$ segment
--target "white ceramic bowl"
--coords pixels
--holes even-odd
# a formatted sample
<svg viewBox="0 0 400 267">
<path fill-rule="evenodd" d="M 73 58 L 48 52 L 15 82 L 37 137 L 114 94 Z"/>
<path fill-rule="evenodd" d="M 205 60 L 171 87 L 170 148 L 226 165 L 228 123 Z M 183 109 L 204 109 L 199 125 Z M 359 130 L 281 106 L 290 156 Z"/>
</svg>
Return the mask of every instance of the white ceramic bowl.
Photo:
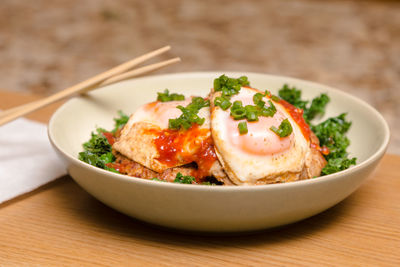
<svg viewBox="0 0 400 267">
<path fill-rule="evenodd" d="M 82 149 L 82 144 L 90 138 L 90 134 L 97 126 L 109 129 L 113 129 L 113 118 L 117 116 L 117 111 L 121 110 L 128 114 L 132 113 L 141 105 L 156 99 L 156 92 L 162 91 L 166 88 L 187 95 L 206 95 L 212 86 L 214 79 L 225 72 L 207 72 L 203 73 L 184 73 L 146 77 L 124 82 L 97 90 L 84 97 L 77 97 L 67 102 L 54 113 L 49 124 L 49 137 L 54 147 L 65 163 L 72 178 L 89 193 L 107 205 L 135 218 L 155 224 L 179 229 L 201 231 L 222 232 L 256 230 L 278 226 L 298 221 L 324 211 L 341 201 L 355 191 L 372 172 L 385 152 L 389 139 L 389 128 L 382 116 L 373 108 L 364 102 L 343 92 L 323 85 L 297 79 L 253 73 L 225 73 L 230 77 L 248 76 L 252 86 L 262 90 L 268 89 L 275 93 L 285 83 L 301 88 L 305 99 L 309 99 L 323 92 L 328 93 L 331 99 L 325 117 L 336 115 L 348 111 L 348 117 L 353 123 L 348 135 L 351 141 L 350 154 L 358 158 L 357 165 L 338 173 L 318 178 L 289 183 L 258 186 L 212 186 L 165 183 L 120 175 L 97 168 L 78 160 L 78 154 Z"/>
</svg>

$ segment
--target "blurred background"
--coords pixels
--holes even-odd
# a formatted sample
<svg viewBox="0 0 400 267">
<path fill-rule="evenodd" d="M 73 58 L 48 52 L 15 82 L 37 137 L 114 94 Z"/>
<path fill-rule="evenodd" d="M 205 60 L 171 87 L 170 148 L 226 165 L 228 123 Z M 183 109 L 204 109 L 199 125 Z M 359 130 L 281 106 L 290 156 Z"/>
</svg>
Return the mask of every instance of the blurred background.
<svg viewBox="0 0 400 267">
<path fill-rule="evenodd" d="M 174 48 L 170 54 L 182 57 L 182 62 L 157 72 L 163 73 L 211 70 L 249 71 L 276 74 L 311 80 L 332 86 L 362 98 L 380 111 L 391 125 L 392 137 L 389 153 L 400 153 L 400 1 L 356 0 L 351 1 L 339 0 L 332 1 L 300 0 L 241 1 L 183 0 L 154 1 L 126 0 L 111 1 L 101 0 L 37 0 L 33 1 L 11 0 L 2 0 L 0 10 L 0 89 L 41 94 L 50 94 L 81 81 L 136 56 L 168 44 Z"/>
</svg>

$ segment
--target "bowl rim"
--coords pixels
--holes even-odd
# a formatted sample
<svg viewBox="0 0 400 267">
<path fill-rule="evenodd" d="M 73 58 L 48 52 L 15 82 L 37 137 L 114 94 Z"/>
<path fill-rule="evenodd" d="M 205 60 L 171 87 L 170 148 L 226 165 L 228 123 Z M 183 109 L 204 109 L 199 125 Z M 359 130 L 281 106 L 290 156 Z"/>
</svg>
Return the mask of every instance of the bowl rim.
<svg viewBox="0 0 400 267">
<path fill-rule="evenodd" d="M 298 82 L 315 87 L 321 87 L 329 91 L 333 91 L 334 93 L 350 99 L 373 113 L 378 118 L 380 123 L 383 128 L 384 135 L 383 140 L 378 149 L 370 156 L 361 163 L 339 172 L 320 177 L 286 183 L 258 185 L 222 186 L 196 185 L 154 181 L 112 172 L 93 166 L 76 158 L 65 151 L 57 144 L 56 139 L 51 130 L 55 120 L 62 111 L 67 108 L 70 103 L 81 96 L 70 99 L 61 105 L 52 115 L 49 121 L 47 129 L 48 136 L 51 143 L 60 153 L 70 161 L 90 171 L 93 171 L 99 175 L 106 175 L 111 178 L 130 183 L 137 183 L 148 186 L 165 187 L 173 189 L 185 189 L 183 190 L 226 192 L 237 191 L 274 190 L 282 187 L 287 188 L 302 186 L 306 186 L 310 184 L 317 184 L 327 182 L 341 177 L 350 175 L 359 171 L 370 165 L 381 158 L 385 152 L 388 146 L 390 138 L 390 130 L 388 124 L 382 115 L 373 107 L 365 101 L 350 94 L 330 86 L 315 82 L 292 77 L 264 73 L 252 72 L 222 71 L 214 71 L 183 72 L 153 75 L 132 79 L 120 82 L 119 84 L 131 82 L 133 80 L 137 81 L 150 79 L 179 78 L 182 76 L 207 77 L 213 75 L 219 75 L 223 74 L 235 76 L 252 75 L 260 75 L 275 79 L 279 79 L 294 83 Z M 106 86 L 98 90 L 106 90 L 110 86 Z"/>
</svg>

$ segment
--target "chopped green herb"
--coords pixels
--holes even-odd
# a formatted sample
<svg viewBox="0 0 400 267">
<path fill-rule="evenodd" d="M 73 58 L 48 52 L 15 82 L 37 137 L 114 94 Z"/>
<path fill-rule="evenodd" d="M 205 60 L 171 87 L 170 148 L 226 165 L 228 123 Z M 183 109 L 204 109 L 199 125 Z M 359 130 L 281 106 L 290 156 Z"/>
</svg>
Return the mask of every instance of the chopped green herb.
<svg viewBox="0 0 400 267">
<path fill-rule="evenodd" d="M 270 129 L 280 137 L 285 137 L 289 136 L 292 132 L 292 127 L 288 119 L 284 119 L 281 123 L 278 129 L 274 126 L 270 127 Z"/>
<path fill-rule="evenodd" d="M 237 109 L 243 109 L 243 106 L 242 101 L 234 101 L 234 102 L 231 108 L 231 111 Z"/>
<path fill-rule="evenodd" d="M 107 131 L 101 128 L 97 128 L 97 133 L 92 132 L 91 135 L 91 139 L 83 144 L 84 149 L 89 152 L 95 155 L 99 156 L 105 153 L 111 152 L 111 146 L 108 142 L 106 137 L 102 134 Z"/>
<path fill-rule="evenodd" d="M 284 84 L 282 88 L 279 91 L 279 97 L 293 105 L 298 108 L 305 110 L 308 103 L 308 101 L 305 101 L 301 100 L 301 90 L 299 90 L 294 87 L 290 88 L 287 84 Z"/>
<path fill-rule="evenodd" d="M 326 166 L 322 169 L 321 173 L 322 175 L 326 175 L 334 173 L 347 169 L 352 165 L 355 165 L 356 163 L 356 158 L 351 158 L 351 159 L 344 157 L 340 158 L 333 158 L 329 159 Z"/>
<path fill-rule="evenodd" d="M 185 107 L 184 107 L 180 105 L 176 107 L 181 110 L 182 114 L 178 118 L 174 119 L 169 119 L 169 128 L 172 129 L 177 130 L 182 129 L 182 128 L 187 130 L 188 129 L 194 124 L 202 125 L 204 123 L 205 119 L 198 116 L 198 113 L 201 108 L 209 106 L 210 104 L 209 100 L 205 100 L 201 97 L 193 97 L 192 102 Z"/>
<path fill-rule="evenodd" d="M 239 133 L 242 134 L 247 134 L 248 132 L 247 124 L 244 120 L 242 123 L 241 121 L 238 125 Z"/>
<path fill-rule="evenodd" d="M 183 175 L 179 172 L 178 172 L 174 181 L 175 183 L 190 184 L 194 183 L 196 181 L 195 177 L 191 176 L 185 176 Z"/>
<path fill-rule="evenodd" d="M 235 120 L 239 120 L 245 118 L 246 116 L 246 112 L 244 108 L 240 108 L 240 109 L 231 110 L 231 114 L 230 114 Z"/>
<path fill-rule="evenodd" d="M 259 120 L 259 116 L 273 117 L 276 112 L 276 108 L 272 101 L 268 100 L 269 105 L 267 108 L 263 99 L 264 95 L 260 93 L 256 93 L 253 97 L 253 101 L 255 105 L 246 105 L 244 108 L 241 101 L 234 101 L 230 109 L 230 115 L 236 120 L 245 119 L 250 122 L 257 121 Z"/>
<path fill-rule="evenodd" d="M 219 106 L 224 110 L 228 109 L 232 104 L 230 101 L 230 99 L 226 97 L 222 96 L 218 97 L 216 97 L 214 101 L 215 106 Z"/>
<path fill-rule="evenodd" d="M 262 112 L 261 110 L 261 115 L 267 117 L 273 117 L 276 112 L 277 111 L 275 105 L 271 102 L 273 101 L 268 100 L 269 106 L 270 107 L 263 107 Z"/>
<path fill-rule="evenodd" d="M 253 100 L 254 104 L 262 108 L 263 106 L 264 108 L 265 102 L 261 99 L 263 99 L 264 95 L 260 93 L 256 93 L 253 97 Z"/>
<path fill-rule="evenodd" d="M 114 133 L 118 130 L 122 128 L 128 121 L 129 120 L 129 116 L 128 116 L 124 113 L 122 111 L 118 111 L 118 113 L 119 117 L 115 118 L 114 117 L 115 126 L 113 130 L 112 129 L 112 133 Z"/>
<path fill-rule="evenodd" d="M 260 108 L 256 106 L 248 105 L 246 105 L 244 109 L 245 109 L 246 113 L 246 118 L 249 122 L 254 121 L 258 121 L 258 114 L 260 114 Z"/>
<path fill-rule="evenodd" d="M 323 116 L 325 112 L 325 108 L 330 99 L 326 94 L 321 94 L 320 96 L 313 99 L 309 108 L 305 109 L 303 115 L 306 120 L 308 122 L 316 117 L 317 115 L 322 116 Z"/>
<path fill-rule="evenodd" d="M 345 113 L 339 115 L 339 116 L 330 118 L 317 125 L 313 125 L 310 121 L 318 116 L 322 116 L 325 112 L 326 105 L 330 100 L 329 96 L 325 94 L 322 94 L 312 100 L 310 105 L 308 107 L 308 101 L 303 101 L 301 98 L 301 91 L 294 87 L 290 88 L 285 84 L 279 91 L 279 96 L 291 104 L 304 110 L 303 116 L 308 124 L 310 124 L 312 130 L 316 135 L 320 142 L 320 146 L 326 146 L 329 150 L 329 154 L 324 156 L 327 161 L 327 165 L 322 170 L 321 175 L 325 175 L 337 172 L 348 168 L 352 165 L 356 165 L 356 158 L 349 158 L 347 151 L 350 141 L 347 137 L 346 134 L 351 125 L 351 122 L 347 121 Z"/>
<path fill-rule="evenodd" d="M 271 98 L 273 101 L 278 102 L 281 100 L 278 96 L 274 95 L 272 95 Z"/>
<path fill-rule="evenodd" d="M 246 111 L 241 101 L 235 101 L 231 107 L 230 111 L 231 111 L 230 115 L 236 120 L 238 120 L 242 119 L 246 117 Z"/>
<path fill-rule="evenodd" d="M 91 133 L 91 139 L 83 144 L 84 151 L 79 153 L 79 159 L 92 165 L 98 167 L 105 169 L 107 163 L 112 163 L 115 159 L 111 151 L 111 146 L 108 142 L 106 138 L 103 134 L 104 130 L 99 128 L 96 133 Z"/>
<path fill-rule="evenodd" d="M 168 89 L 165 89 L 164 92 L 158 92 L 157 100 L 162 102 L 177 101 L 181 101 L 185 100 L 185 96 L 183 94 L 179 94 L 175 93 L 170 94 Z"/>
<path fill-rule="evenodd" d="M 112 168 L 106 166 L 106 164 L 115 162 L 115 157 L 111 152 L 112 148 L 107 139 L 104 135 L 107 131 L 102 128 L 97 128 L 96 132 L 92 132 L 90 140 L 83 144 L 84 151 L 79 153 L 79 159 L 87 163 L 100 168 L 114 172 L 119 172 Z M 129 117 L 125 115 L 122 111 L 118 111 L 119 117 L 114 119 L 115 125 L 114 129 L 110 132 L 114 134 L 118 129 L 122 128 L 127 121 L 128 121 Z"/>
<path fill-rule="evenodd" d="M 221 75 L 220 77 L 214 80 L 214 91 L 216 92 L 220 91 L 222 92 L 222 96 L 229 97 L 238 93 L 240 90 L 242 86 L 248 86 L 249 84 L 248 78 L 246 76 L 242 76 L 236 79 L 234 78 L 230 78 L 225 75 Z"/>
<path fill-rule="evenodd" d="M 241 101 L 236 101 L 232 104 L 230 101 L 231 96 L 239 93 L 241 87 L 249 85 L 247 77 L 243 76 L 237 79 L 233 78 L 230 78 L 225 75 L 221 75 L 220 77 L 214 80 L 214 91 L 216 92 L 221 91 L 222 95 L 214 99 L 214 105 L 221 107 L 224 111 L 230 107 L 230 115 L 236 120 L 244 119 L 245 117 L 249 121 L 258 121 L 258 116 L 271 116 L 271 117 L 275 114 L 276 110 L 275 106 L 269 100 L 270 106 L 265 108 L 265 103 L 263 100 L 264 94 L 260 93 L 256 93 L 253 97 L 253 101 L 255 105 L 246 105 L 244 108 Z M 269 93 L 267 90 L 265 94 Z M 247 126 L 246 128 L 246 134 L 247 132 Z M 241 135 L 244 131 L 242 130 Z"/>
<path fill-rule="evenodd" d="M 348 155 L 346 150 L 350 143 L 349 139 L 347 138 L 346 134 L 349 129 L 352 123 L 346 120 L 346 112 L 336 117 L 333 117 L 326 120 L 317 125 L 311 127 L 313 132 L 314 132 L 320 141 L 320 146 L 325 146 L 329 149 L 330 153 L 326 157 L 327 160 L 331 159 L 342 158 L 347 158 Z"/>
<path fill-rule="evenodd" d="M 313 99 L 309 107 L 307 106 L 310 101 L 303 101 L 301 98 L 301 90 L 299 90 L 294 87 L 290 88 L 286 83 L 279 91 L 279 96 L 286 101 L 291 104 L 298 108 L 303 109 L 304 113 L 303 114 L 304 119 L 309 123 L 313 119 L 318 116 L 324 115 L 326 105 L 329 103 L 330 99 L 327 94 L 321 94 L 320 96 Z"/>
</svg>

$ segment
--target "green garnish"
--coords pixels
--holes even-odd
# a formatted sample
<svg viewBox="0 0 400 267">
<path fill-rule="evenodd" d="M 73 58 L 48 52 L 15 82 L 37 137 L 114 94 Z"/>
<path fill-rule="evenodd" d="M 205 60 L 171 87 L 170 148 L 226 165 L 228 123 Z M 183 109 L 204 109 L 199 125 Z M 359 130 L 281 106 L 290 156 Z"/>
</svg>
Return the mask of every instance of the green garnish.
<svg viewBox="0 0 400 267">
<path fill-rule="evenodd" d="M 346 120 L 346 112 L 336 117 L 332 117 L 317 125 L 312 126 L 312 130 L 316 135 L 320 141 L 320 146 L 326 146 L 329 150 L 329 154 L 324 157 L 329 161 L 322 171 L 323 174 L 329 174 L 346 169 L 350 166 L 356 164 L 356 158 L 348 158 L 347 147 L 349 146 L 350 142 L 346 135 L 347 132 L 351 126 L 351 122 Z"/>
<path fill-rule="evenodd" d="M 279 91 L 279 96 L 283 99 L 296 107 L 301 109 L 304 111 L 303 116 L 307 123 L 311 124 L 310 123 L 311 120 L 318 116 L 322 116 L 324 113 L 326 105 L 329 103 L 330 99 L 326 94 L 322 94 L 318 97 L 314 98 L 308 108 L 309 101 L 303 101 L 301 98 L 301 90 L 299 90 L 294 87 L 290 88 L 286 83 Z"/>
<path fill-rule="evenodd" d="M 243 108 L 231 109 L 231 111 L 230 115 L 236 120 L 244 119 L 246 116 L 246 110 L 242 107 Z"/>
<path fill-rule="evenodd" d="M 242 101 L 234 101 L 234 102 L 231 108 L 231 112 L 233 110 L 240 109 L 244 109 L 243 106 Z"/>
<path fill-rule="evenodd" d="M 107 170 L 118 173 L 118 171 L 113 168 L 107 167 L 106 164 L 115 162 L 115 158 L 111 151 L 113 150 L 110 144 L 104 134 L 109 132 L 102 128 L 97 128 L 96 132 L 92 132 L 90 140 L 83 144 L 84 151 L 79 153 L 79 159 L 91 165 Z M 115 125 L 113 130 L 108 133 L 114 134 L 117 130 L 122 128 L 130 118 L 121 111 L 118 111 L 119 117 L 114 118 Z"/>
<path fill-rule="evenodd" d="M 230 78 L 225 75 L 222 75 L 218 78 L 214 79 L 214 90 L 215 92 L 222 91 L 222 96 L 229 97 L 238 93 L 240 90 L 242 86 L 248 86 L 249 84 L 248 78 L 246 76 L 242 76 L 236 79 L 234 78 Z"/>
<path fill-rule="evenodd" d="M 115 170 L 106 166 L 107 163 L 111 163 L 116 159 L 111 152 L 111 146 L 107 140 L 107 138 L 103 135 L 104 129 L 99 128 L 95 131 L 98 133 L 91 132 L 91 139 L 83 144 L 84 151 L 79 153 L 79 159 L 94 166 L 108 170 L 115 171 Z"/>
<path fill-rule="evenodd" d="M 249 108 L 248 107 L 246 111 L 246 107 L 248 106 L 244 107 L 241 101 L 235 101 L 232 106 L 230 110 L 231 111 L 230 114 L 235 120 L 239 120 L 242 119 L 247 118 L 249 110 Z"/>
<path fill-rule="evenodd" d="M 233 116 L 235 119 L 239 119 L 243 118 L 244 111 L 240 110 L 232 112 L 232 107 L 234 111 L 236 109 L 230 101 L 231 96 L 236 94 L 240 91 L 241 87 L 249 85 L 248 77 L 242 76 L 238 78 L 230 78 L 225 75 L 222 75 L 218 78 L 214 79 L 214 91 L 216 92 L 221 91 L 221 96 L 214 98 L 214 105 L 220 107 L 225 110 L 231 107 L 231 114 L 237 114 Z"/>
<path fill-rule="evenodd" d="M 350 159 L 345 157 L 341 157 L 343 158 L 335 158 L 329 159 L 326 166 L 322 169 L 321 173 L 322 175 L 326 175 L 334 173 L 347 169 L 352 165 L 356 165 L 356 159 L 355 157 Z"/>
<path fill-rule="evenodd" d="M 339 115 L 339 116 L 330 118 L 314 126 L 310 121 L 318 116 L 322 116 L 325 112 L 326 105 L 331 100 L 326 94 L 322 94 L 312 100 L 310 105 L 308 106 L 309 101 L 303 101 L 301 98 L 301 91 L 294 87 L 290 88 L 285 84 L 279 91 L 279 96 L 283 99 L 296 107 L 304 110 L 303 116 L 308 124 L 310 124 L 311 129 L 319 139 L 321 147 L 326 146 L 329 150 L 329 154 L 324 156 L 327 161 L 327 165 L 321 170 L 321 175 L 325 175 L 337 172 L 348 168 L 352 165 L 356 165 L 356 158 L 348 158 L 347 148 L 351 141 L 345 136 L 351 126 L 351 122 L 347 121 L 345 113 Z"/>
<path fill-rule="evenodd" d="M 271 98 L 273 101 L 278 102 L 281 100 L 278 96 L 274 95 L 272 95 Z"/>
<path fill-rule="evenodd" d="M 247 124 L 244 120 L 242 123 L 241 121 L 238 125 L 239 133 L 242 134 L 247 134 L 248 132 Z"/>
<path fill-rule="evenodd" d="M 227 110 L 230 106 L 230 115 L 236 120 L 245 119 L 250 122 L 258 121 L 259 116 L 273 117 L 276 112 L 276 108 L 270 100 L 268 100 L 270 106 L 266 107 L 265 105 L 265 101 L 263 101 L 263 97 L 267 95 L 269 96 L 271 95 L 269 91 L 265 91 L 265 94 L 260 93 L 256 93 L 253 97 L 253 101 L 255 105 L 246 105 L 244 108 L 241 101 L 236 101 L 232 104 L 230 101 L 231 96 L 239 93 L 241 87 L 249 85 L 249 82 L 246 76 L 243 76 L 237 79 L 233 78 L 230 78 L 225 75 L 221 75 L 220 77 L 214 80 L 214 91 L 216 92 L 221 91 L 221 96 L 216 97 L 214 100 L 214 105 L 220 107 L 224 110 Z M 247 133 L 247 123 L 246 125 L 246 131 L 242 130 L 241 134 Z"/>
<path fill-rule="evenodd" d="M 230 111 L 231 111 L 230 115 L 236 120 L 244 119 L 245 118 L 249 121 L 258 121 L 258 117 L 260 116 L 271 117 L 276 113 L 276 108 L 273 103 L 269 100 L 268 99 L 269 107 L 265 107 L 265 102 L 260 99 L 259 98 L 258 93 L 254 95 L 253 100 L 256 99 L 257 102 L 256 105 L 246 105 L 244 108 L 241 101 L 235 101 L 231 107 Z"/>
<path fill-rule="evenodd" d="M 175 130 L 185 129 L 186 130 L 190 128 L 194 123 L 200 125 L 204 124 L 205 118 L 198 117 L 198 113 L 201 108 L 209 106 L 210 104 L 209 100 L 205 100 L 201 97 L 193 97 L 192 102 L 185 107 L 184 107 L 180 105 L 176 107 L 181 110 L 182 114 L 178 118 L 174 119 L 169 119 L 169 128 Z"/>
<path fill-rule="evenodd" d="M 321 94 L 320 96 L 313 99 L 310 106 L 304 110 L 303 118 L 304 116 L 305 120 L 309 122 L 310 120 L 314 119 L 317 115 L 319 116 L 323 116 L 325 112 L 325 108 L 330 99 L 326 94 Z"/>
<path fill-rule="evenodd" d="M 128 116 L 124 113 L 122 111 L 118 111 L 118 113 L 119 117 L 115 118 L 114 117 L 115 126 L 113 130 L 110 132 L 114 133 L 118 130 L 122 128 L 128 121 L 129 120 L 129 116 Z"/>
<path fill-rule="evenodd" d="M 271 102 L 273 101 L 268 100 L 269 106 L 268 108 L 263 107 L 261 115 L 267 117 L 273 117 L 276 112 L 277 111 L 275 105 Z"/>
<path fill-rule="evenodd" d="M 175 183 L 190 184 L 191 184 L 196 181 L 195 177 L 191 176 L 185 176 L 183 175 L 179 172 L 178 172 L 174 181 Z"/>
<path fill-rule="evenodd" d="M 224 110 L 228 109 L 232 104 L 230 101 L 230 99 L 226 97 L 222 96 L 218 97 L 216 97 L 214 101 L 215 106 L 219 106 Z"/>
<path fill-rule="evenodd" d="M 244 108 L 241 101 L 235 101 L 232 105 L 230 111 L 230 115 L 236 120 L 245 119 L 250 122 L 258 121 L 259 116 L 273 117 L 276 112 L 276 108 L 272 102 L 268 100 L 269 105 L 267 108 L 263 99 L 264 95 L 260 93 L 256 93 L 253 97 L 253 101 L 256 105 L 246 105 Z M 248 133 L 246 124 L 246 131 L 239 132 L 242 134 Z"/>
<path fill-rule="evenodd" d="M 316 135 L 320 141 L 320 146 L 327 146 L 330 152 L 328 156 L 327 155 L 328 159 L 342 157 L 347 155 L 346 150 L 350 143 L 349 139 L 345 135 L 351 126 L 351 122 L 346 121 L 346 112 L 336 117 L 333 117 L 326 120 L 317 125 L 312 126 L 312 130 Z"/>
<path fill-rule="evenodd" d="M 253 100 L 254 104 L 262 108 L 263 106 L 264 108 L 265 102 L 261 99 L 263 99 L 264 95 L 260 93 L 256 93 L 253 97 Z"/>
<path fill-rule="evenodd" d="M 260 114 L 260 110 L 259 107 L 250 105 L 246 105 L 244 109 L 245 109 L 246 113 L 246 117 L 247 121 L 251 122 L 252 121 L 258 121 L 258 115 Z"/>
<path fill-rule="evenodd" d="M 290 88 L 287 84 L 284 84 L 282 88 L 279 91 L 279 97 L 293 105 L 298 108 L 305 110 L 308 103 L 308 101 L 305 101 L 301 100 L 301 90 L 298 90 L 294 87 Z"/>
<path fill-rule="evenodd" d="M 183 94 L 179 94 L 175 93 L 169 94 L 169 90 L 167 89 L 165 89 L 164 92 L 158 92 L 157 100 L 162 102 L 177 101 L 181 101 L 185 100 L 185 96 Z"/>
<path fill-rule="evenodd" d="M 292 132 L 293 130 L 291 125 L 288 119 L 284 119 L 281 123 L 279 127 L 279 128 L 274 127 L 276 126 L 272 126 L 269 128 L 281 138 L 289 136 Z"/>
</svg>

